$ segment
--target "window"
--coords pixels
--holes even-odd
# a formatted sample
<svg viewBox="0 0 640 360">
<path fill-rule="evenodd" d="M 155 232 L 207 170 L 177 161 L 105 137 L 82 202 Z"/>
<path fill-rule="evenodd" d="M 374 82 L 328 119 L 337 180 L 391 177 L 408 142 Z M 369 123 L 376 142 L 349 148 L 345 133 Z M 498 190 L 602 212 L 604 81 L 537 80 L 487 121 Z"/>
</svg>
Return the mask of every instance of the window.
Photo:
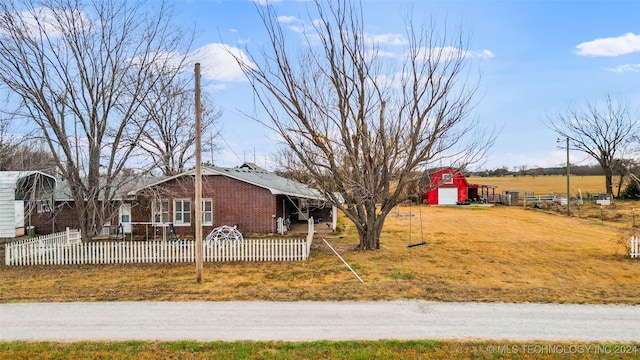
<svg viewBox="0 0 640 360">
<path fill-rule="evenodd" d="M 174 225 L 178 226 L 180 225 L 185 226 L 190 225 L 191 220 L 190 199 L 178 199 L 174 201 Z"/>
<path fill-rule="evenodd" d="M 47 213 L 51 212 L 51 208 L 48 201 L 38 201 L 36 206 L 37 210 L 37 213 Z"/>
<path fill-rule="evenodd" d="M 442 174 L 442 183 L 445 184 L 453 184 L 453 174 L 449 173 L 447 174 Z"/>
<path fill-rule="evenodd" d="M 152 221 L 155 223 L 169 223 L 169 200 L 155 200 L 152 205 Z"/>
<path fill-rule="evenodd" d="M 205 226 L 209 226 L 213 225 L 212 216 L 212 199 L 203 199 L 202 204 L 202 225 Z"/>
</svg>

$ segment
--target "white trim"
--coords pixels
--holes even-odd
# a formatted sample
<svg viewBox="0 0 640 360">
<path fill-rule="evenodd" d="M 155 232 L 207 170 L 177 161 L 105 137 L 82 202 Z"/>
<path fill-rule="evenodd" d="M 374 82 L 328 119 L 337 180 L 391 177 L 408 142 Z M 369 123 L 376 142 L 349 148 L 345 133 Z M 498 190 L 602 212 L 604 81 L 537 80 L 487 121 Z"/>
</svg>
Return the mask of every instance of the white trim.
<svg viewBox="0 0 640 360">
<path fill-rule="evenodd" d="M 213 202 L 212 198 L 205 198 L 203 199 L 202 200 L 202 226 L 212 226 L 213 224 Z M 210 216 L 210 221 L 205 221 L 205 215 L 208 213 Z M 208 202 L 210 204 L 210 208 L 207 212 L 205 204 Z"/>
<path fill-rule="evenodd" d="M 151 214 L 151 222 L 156 223 L 170 223 L 170 199 L 161 199 L 159 200 L 154 200 L 151 205 L 152 209 Z M 166 201 L 166 211 L 163 206 L 163 205 Z M 166 214 L 166 220 L 164 220 L 162 216 Z M 159 217 L 156 221 L 156 215 L 159 215 Z"/>
<path fill-rule="evenodd" d="M 191 226 L 191 199 L 185 198 L 181 198 L 179 199 L 173 199 L 173 220 L 174 226 Z M 180 209 L 181 207 L 180 214 L 180 222 L 177 218 L 178 213 L 176 204 L 179 202 L 181 203 Z M 188 211 L 184 211 L 184 205 L 189 203 L 189 207 Z M 186 223 L 184 219 L 185 215 L 188 215 L 189 221 Z"/>
</svg>

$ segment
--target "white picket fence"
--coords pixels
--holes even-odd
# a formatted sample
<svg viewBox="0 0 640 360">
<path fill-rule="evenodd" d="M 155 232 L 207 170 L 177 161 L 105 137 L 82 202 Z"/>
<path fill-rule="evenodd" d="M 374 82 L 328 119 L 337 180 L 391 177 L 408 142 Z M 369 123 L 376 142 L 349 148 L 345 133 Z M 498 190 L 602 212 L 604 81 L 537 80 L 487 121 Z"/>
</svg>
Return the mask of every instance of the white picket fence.
<svg viewBox="0 0 640 360">
<path fill-rule="evenodd" d="M 62 245 L 66 245 L 73 244 L 81 242 L 81 233 L 77 230 L 72 230 L 67 227 L 65 231 L 46 235 L 19 240 L 15 240 L 10 243 L 13 244 L 31 244 L 36 243 L 40 246 Z"/>
<path fill-rule="evenodd" d="M 72 230 L 68 228 L 64 232 L 60 232 L 36 237 L 13 241 L 5 245 L 5 263 L 9 265 L 21 259 L 24 260 L 31 258 L 38 259 L 49 257 L 60 249 L 64 249 L 74 245 L 82 244 L 81 233 L 77 230 Z"/>
<path fill-rule="evenodd" d="M 634 236 L 631 237 L 630 248 L 630 257 L 632 258 L 636 258 L 640 257 L 640 237 Z"/>
<path fill-rule="evenodd" d="M 5 263 L 10 266 L 39 265 L 100 264 L 149 263 L 178 263 L 195 262 L 195 240 L 178 240 L 174 241 L 142 241 L 71 243 L 43 245 L 38 243 L 15 243 L 7 244 L 5 251 Z M 240 241 L 221 241 L 217 243 L 208 240 L 203 243 L 203 262 L 250 261 L 254 262 L 275 261 L 298 261 L 308 259 L 314 231 L 313 220 L 309 221 L 309 232 L 306 239 L 244 239 Z"/>
</svg>

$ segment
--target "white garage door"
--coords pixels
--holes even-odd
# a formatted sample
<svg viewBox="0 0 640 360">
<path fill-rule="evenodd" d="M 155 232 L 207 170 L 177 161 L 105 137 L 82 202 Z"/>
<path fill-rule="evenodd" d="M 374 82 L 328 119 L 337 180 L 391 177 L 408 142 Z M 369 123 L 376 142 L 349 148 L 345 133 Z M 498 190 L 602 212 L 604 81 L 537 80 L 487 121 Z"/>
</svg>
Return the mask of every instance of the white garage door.
<svg viewBox="0 0 640 360">
<path fill-rule="evenodd" d="M 438 204 L 455 204 L 458 200 L 458 191 L 457 187 L 452 187 L 454 188 L 448 187 L 445 188 L 443 187 L 439 188 L 438 189 Z"/>
</svg>

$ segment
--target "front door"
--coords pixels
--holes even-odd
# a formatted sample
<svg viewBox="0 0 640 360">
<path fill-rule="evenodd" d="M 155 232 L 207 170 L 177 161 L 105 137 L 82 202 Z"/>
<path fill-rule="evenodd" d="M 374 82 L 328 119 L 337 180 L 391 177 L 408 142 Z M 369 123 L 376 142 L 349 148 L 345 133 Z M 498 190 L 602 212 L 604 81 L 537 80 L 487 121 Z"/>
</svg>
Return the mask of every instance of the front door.
<svg viewBox="0 0 640 360">
<path fill-rule="evenodd" d="M 120 207 L 119 212 L 119 216 L 120 224 L 122 224 L 124 234 L 125 233 L 131 233 L 132 229 L 131 218 L 131 204 L 122 204 Z"/>
</svg>

